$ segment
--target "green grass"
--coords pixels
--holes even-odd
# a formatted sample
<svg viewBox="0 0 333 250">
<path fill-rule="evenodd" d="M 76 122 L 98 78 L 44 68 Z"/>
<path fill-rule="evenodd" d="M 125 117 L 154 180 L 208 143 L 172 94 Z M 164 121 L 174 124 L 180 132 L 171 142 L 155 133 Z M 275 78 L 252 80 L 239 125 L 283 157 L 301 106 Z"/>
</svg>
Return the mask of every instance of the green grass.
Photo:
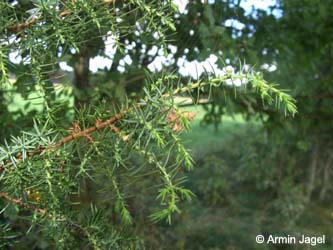
<svg viewBox="0 0 333 250">
<path fill-rule="evenodd" d="M 219 152 L 224 147 L 226 142 L 235 135 L 243 134 L 249 127 L 253 127 L 258 128 L 261 124 L 257 121 L 247 121 L 240 115 L 236 115 L 233 117 L 226 115 L 222 117 L 222 122 L 219 127 L 217 132 L 213 125 L 201 125 L 200 122 L 203 118 L 205 114 L 205 110 L 200 106 L 194 106 L 189 108 L 183 108 L 185 110 L 197 113 L 196 117 L 191 123 L 192 130 L 189 132 L 182 135 L 186 145 L 192 152 L 192 154 L 195 159 L 199 159 L 210 153 L 215 152 Z"/>
<path fill-rule="evenodd" d="M 43 94 L 38 89 L 29 93 L 25 99 L 22 94 L 17 91 L 15 84 L 5 86 L 5 94 L 4 96 L 8 104 L 8 110 L 11 112 L 15 112 L 20 111 L 25 114 L 32 110 L 36 110 L 38 112 L 43 112 L 44 102 Z M 64 85 L 55 84 L 54 87 L 55 94 L 58 101 L 67 100 L 70 102 L 69 106 L 74 107 L 74 99 L 72 95 L 72 89 L 70 86 Z"/>
</svg>

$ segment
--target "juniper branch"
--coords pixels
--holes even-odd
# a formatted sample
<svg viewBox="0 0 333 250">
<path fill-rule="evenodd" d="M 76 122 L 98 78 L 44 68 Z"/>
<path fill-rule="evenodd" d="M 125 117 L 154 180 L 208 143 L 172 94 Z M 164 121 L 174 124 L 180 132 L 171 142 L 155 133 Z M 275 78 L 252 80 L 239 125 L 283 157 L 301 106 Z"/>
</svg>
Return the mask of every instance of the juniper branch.
<svg viewBox="0 0 333 250">
<path fill-rule="evenodd" d="M 30 158 L 40 154 L 47 150 L 55 149 L 78 138 L 87 137 L 95 131 L 109 127 L 115 132 L 118 133 L 119 129 L 111 125 L 125 117 L 126 113 L 132 110 L 129 108 L 115 115 L 110 118 L 103 121 L 96 121 L 95 125 L 85 129 L 81 131 L 75 132 L 70 135 L 65 137 L 56 143 L 45 148 L 41 147 L 37 147 L 34 151 L 28 153 L 27 157 Z M 270 105 L 273 99 L 274 100 L 270 93 L 271 93 L 277 96 L 277 101 L 285 104 L 288 112 L 292 114 L 296 114 L 296 107 L 294 103 L 294 99 L 280 90 L 275 87 L 270 85 L 265 81 L 257 77 L 253 77 L 251 80 L 255 88 L 257 88 L 260 94 L 263 99 L 268 99 Z M 211 79 L 204 82 L 198 82 L 190 84 L 186 86 L 180 86 L 175 89 L 170 93 L 165 93 L 160 96 L 163 98 L 174 98 L 177 94 L 182 93 L 187 93 L 195 89 L 202 88 L 206 86 L 210 86 L 219 87 L 224 83 L 224 81 L 230 78 L 230 76 L 224 76 Z M 137 103 L 135 107 L 139 108 L 146 103 Z M 23 156 L 20 154 L 16 156 L 16 159 L 21 160 Z M 0 164 L 0 174 L 4 167 L 4 166 Z M 249 75 L 242 75 L 238 77 L 249 77 Z M 169 76 L 170 80 L 176 76 Z"/>
<path fill-rule="evenodd" d="M 0 198 L 2 198 L 8 201 L 13 204 L 17 205 L 25 209 L 34 211 L 35 212 L 43 216 L 45 216 L 45 215 L 51 219 L 54 217 L 50 214 L 49 214 L 47 210 L 40 208 L 37 207 L 27 203 L 25 203 L 22 199 L 18 199 L 10 197 L 8 193 L 2 192 L 0 192 Z"/>
<path fill-rule="evenodd" d="M 135 140 L 139 140 L 144 131 L 151 135 L 148 137 L 156 140 L 157 145 L 161 148 L 165 147 L 164 138 L 160 137 L 157 131 L 152 128 L 149 120 L 147 124 L 146 118 L 143 119 L 144 123 L 141 122 L 142 119 L 140 111 L 146 107 L 154 114 L 151 119 L 155 119 L 157 112 L 156 108 L 164 110 L 163 116 L 168 120 L 166 115 L 169 110 L 179 110 L 173 100 L 176 95 L 186 93 L 191 94 L 191 91 L 204 88 L 206 86 L 221 87 L 227 79 L 234 76 L 229 76 L 216 77 L 205 81 L 192 83 L 186 86 L 178 86 L 172 91 L 165 93 L 166 88 L 163 88 L 163 80 L 159 79 L 158 81 L 160 85 L 156 84 L 152 84 L 149 90 L 146 89 L 146 97 L 139 102 L 105 120 L 96 119 L 94 125 L 85 129 L 74 130 L 71 134 L 63 138 L 56 143 L 45 146 L 38 146 L 35 150 L 28 152 L 26 158 L 30 158 L 60 147 L 79 138 L 87 138 L 95 144 L 90 136 L 92 133 L 105 128 L 109 128 L 116 134 L 120 136 L 124 143 L 128 144 L 135 151 L 149 163 L 154 165 L 159 171 L 164 181 L 164 187 L 161 189 L 158 197 L 166 207 L 160 212 L 155 213 L 151 217 L 154 221 L 165 218 L 170 222 L 172 213 L 178 210 L 176 203 L 180 200 L 179 193 L 190 195 L 190 191 L 181 188 L 174 184 L 168 171 L 165 164 L 169 161 L 167 156 L 164 166 L 157 157 L 146 149 L 146 146 L 142 147 L 140 142 L 129 140 L 129 137 L 118 127 L 113 124 L 127 117 L 132 117 L 137 123 L 137 125 L 142 126 L 140 134 Z M 276 95 L 279 101 L 287 105 L 288 112 L 294 113 L 293 105 L 288 105 L 288 103 L 293 104 L 293 99 L 277 89 L 269 85 L 260 78 L 253 78 L 255 88 L 258 89 L 263 99 L 269 99 L 269 105 L 274 98 L 270 95 Z M 23 202 L 22 200 L 11 198 L 8 193 L 2 193 L 0 197 L 8 201 L 19 205 L 26 209 L 30 209 L 45 215 L 47 211 Z M 123 197 L 119 189 L 117 190 L 119 201 L 122 201 Z M 172 134 L 170 139 L 176 142 L 177 147 L 179 147 L 177 140 Z M 22 153 L 16 156 L 16 160 L 23 160 Z M 178 153 L 183 154 L 187 154 L 186 150 L 178 149 Z M 172 79 L 176 76 L 171 76 L 162 79 L 168 80 Z M 187 159 L 187 165 L 192 163 Z M 52 183 L 48 181 L 48 185 L 51 187 Z M 123 204 L 123 211 L 127 211 Z M 116 183 L 111 175 L 114 184 Z M 0 166 L 3 170 L 5 166 Z M 149 107 L 153 107 L 152 111 Z M 98 154 L 98 149 L 96 148 Z"/>
<path fill-rule="evenodd" d="M 41 21 L 42 21 L 42 19 L 41 17 L 37 18 L 35 17 L 30 20 L 25 22 L 19 23 L 16 24 L 9 27 L 8 30 L 15 33 L 19 32 L 31 26 L 36 24 Z M 66 9 L 68 10 L 61 11 L 58 15 L 59 18 L 63 18 L 71 14 L 72 14 L 73 11 L 70 9 Z M 102 2 L 107 3 L 112 3 L 116 1 L 117 0 L 101 0 Z"/>
</svg>

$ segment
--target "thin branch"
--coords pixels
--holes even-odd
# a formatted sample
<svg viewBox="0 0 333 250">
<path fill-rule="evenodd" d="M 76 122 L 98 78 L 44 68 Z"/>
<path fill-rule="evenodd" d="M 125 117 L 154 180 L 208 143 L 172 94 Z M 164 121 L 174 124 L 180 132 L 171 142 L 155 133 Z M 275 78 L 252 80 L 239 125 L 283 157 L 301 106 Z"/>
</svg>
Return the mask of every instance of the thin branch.
<svg viewBox="0 0 333 250">
<path fill-rule="evenodd" d="M 19 23 L 16 24 L 9 27 L 8 30 L 15 33 L 19 32 L 33 25 L 42 20 L 40 17 L 38 18 L 35 17 L 30 20 L 25 22 Z M 73 11 L 70 9 L 66 10 L 65 10 L 59 13 L 58 17 L 63 18 L 72 13 Z M 105 3 L 109 3 L 108 4 L 115 2 L 117 0 L 101 0 Z"/>
<path fill-rule="evenodd" d="M 194 102 L 193 102 L 192 98 L 179 98 L 179 104 L 176 106 L 181 107 L 186 107 L 199 105 L 203 105 L 210 104 L 214 102 L 214 100 L 210 100 L 207 98 L 201 98 L 198 100 Z"/>
<path fill-rule="evenodd" d="M 35 206 L 29 204 L 25 202 L 21 199 L 18 199 L 10 197 L 7 193 L 3 192 L 0 192 L 0 198 L 2 198 L 13 204 L 17 205 L 25 209 L 31 210 L 34 211 L 39 214 L 43 216 L 47 215 L 47 217 L 52 218 L 53 218 L 53 216 L 47 212 L 47 210 L 39 208 Z"/>
<path fill-rule="evenodd" d="M 29 21 L 25 22 L 16 24 L 9 27 L 9 30 L 16 33 L 32 25 L 37 23 L 38 19 L 37 18 L 33 18 Z"/>
<path fill-rule="evenodd" d="M 10 197 L 7 193 L 1 192 L 0 193 L 0 198 L 2 198 L 13 204 L 17 205 L 25 209 L 34 211 L 42 216 L 46 216 L 45 215 L 50 219 L 54 219 L 54 216 L 47 211 L 47 210 L 39 208 L 35 206 L 29 204 L 23 201 L 21 200 L 23 199 L 18 199 Z M 60 217 L 56 219 L 56 221 L 61 222 L 66 222 L 71 226 L 77 228 L 86 234 L 88 234 L 87 230 L 79 225 L 79 224 L 73 222 L 63 217 Z"/>
<path fill-rule="evenodd" d="M 80 137 L 85 137 L 90 134 L 100 129 L 108 127 L 115 131 L 119 131 L 119 129 L 111 125 L 114 123 L 119 120 L 123 118 L 126 111 L 125 112 L 117 114 L 111 118 L 107 120 L 103 121 L 99 121 L 93 126 L 76 133 L 74 133 L 64 138 L 57 143 L 51 146 L 54 148 L 60 147 L 61 146 Z"/>
<path fill-rule="evenodd" d="M 34 150 L 30 152 L 27 153 L 27 158 L 30 158 L 36 155 L 38 155 L 42 154 L 45 150 L 49 149 L 53 149 L 57 148 L 78 138 L 83 137 L 87 138 L 90 134 L 100 129 L 107 128 L 108 126 L 112 130 L 117 133 L 120 131 L 117 127 L 113 126 L 113 123 L 123 118 L 124 116 L 130 109 L 128 109 L 120 113 L 119 113 L 112 117 L 104 121 L 97 121 L 94 126 L 88 128 L 78 132 L 75 132 L 70 135 L 66 137 L 65 137 L 56 143 L 47 147 L 47 148 L 42 147 L 38 147 Z M 23 158 L 22 154 L 18 154 L 16 157 L 17 160 L 22 160 Z M 0 174 L 4 171 L 5 167 L 4 166 L 0 164 Z"/>
</svg>

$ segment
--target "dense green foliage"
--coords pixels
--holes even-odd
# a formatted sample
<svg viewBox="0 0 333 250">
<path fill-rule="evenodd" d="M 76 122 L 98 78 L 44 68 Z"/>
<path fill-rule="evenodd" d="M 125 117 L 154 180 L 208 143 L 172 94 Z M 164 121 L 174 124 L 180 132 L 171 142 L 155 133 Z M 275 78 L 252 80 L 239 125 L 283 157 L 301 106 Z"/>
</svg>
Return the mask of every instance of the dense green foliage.
<svg viewBox="0 0 333 250">
<path fill-rule="evenodd" d="M 123 1 L 91 0 L 78 1 L 38 0 L 20 1 L 0 1 L 0 140 L 0 246 L 5 249 L 257 249 L 294 249 L 294 246 L 256 244 L 255 235 L 292 234 L 326 235 L 329 241 L 319 249 L 332 249 L 332 199 L 329 195 L 332 190 L 332 97 L 332 5 L 327 1 L 280 0 L 271 10 L 254 10 L 247 14 L 238 1 L 189 1 L 186 12 L 180 14 L 172 1 L 138 0 Z M 197 77 L 180 74 L 183 60 L 203 61 L 214 55 L 220 58 L 216 63 L 220 70 L 214 73 L 212 67 L 196 68 Z M 89 71 L 90 61 L 94 56 L 102 56 L 112 60 L 112 65 L 95 73 Z M 194 131 L 185 135 L 195 112 L 185 111 L 180 107 L 202 103 L 204 112 L 200 111 L 194 125 Z M 150 72 L 147 68 L 163 57 L 167 58 L 160 69 Z M 59 68 L 62 61 L 73 67 L 73 73 L 64 72 Z M 114 53 L 110 56 L 106 51 L 108 38 L 112 38 Z M 9 60 L 15 53 L 22 58 L 21 63 Z M 236 121 L 230 122 L 227 117 L 238 113 Z M 262 69 L 263 74 L 253 70 L 252 65 Z M 298 114 L 292 97 L 297 100 Z M 182 104 L 181 97 L 191 101 Z"/>
</svg>

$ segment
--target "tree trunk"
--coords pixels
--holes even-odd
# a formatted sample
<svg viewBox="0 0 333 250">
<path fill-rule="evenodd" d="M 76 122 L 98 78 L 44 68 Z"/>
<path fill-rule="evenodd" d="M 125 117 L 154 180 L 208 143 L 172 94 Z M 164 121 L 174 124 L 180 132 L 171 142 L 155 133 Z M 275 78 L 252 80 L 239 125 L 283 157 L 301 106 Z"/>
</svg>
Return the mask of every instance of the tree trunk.
<svg viewBox="0 0 333 250">
<path fill-rule="evenodd" d="M 88 53 L 82 52 L 76 56 L 74 66 L 74 77 L 75 75 L 74 84 L 75 88 L 77 92 L 74 103 L 75 103 L 75 107 L 79 107 L 80 105 L 84 105 L 84 104 L 87 100 L 87 95 L 86 91 L 90 84 L 89 83 L 89 63 L 90 57 Z"/>
<path fill-rule="evenodd" d="M 311 196 L 315 186 L 316 175 L 318 162 L 319 152 L 319 142 L 316 141 L 312 152 L 311 162 L 309 172 L 309 181 L 307 189 L 308 197 L 309 200 L 311 200 Z"/>
<path fill-rule="evenodd" d="M 320 200 L 323 201 L 325 199 L 327 191 L 329 186 L 329 182 L 330 178 L 329 179 L 330 172 L 330 168 L 333 160 L 333 156 L 331 155 L 329 155 L 327 159 L 326 163 L 324 167 L 323 178 L 323 183 L 321 191 L 319 197 Z"/>
</svg>

